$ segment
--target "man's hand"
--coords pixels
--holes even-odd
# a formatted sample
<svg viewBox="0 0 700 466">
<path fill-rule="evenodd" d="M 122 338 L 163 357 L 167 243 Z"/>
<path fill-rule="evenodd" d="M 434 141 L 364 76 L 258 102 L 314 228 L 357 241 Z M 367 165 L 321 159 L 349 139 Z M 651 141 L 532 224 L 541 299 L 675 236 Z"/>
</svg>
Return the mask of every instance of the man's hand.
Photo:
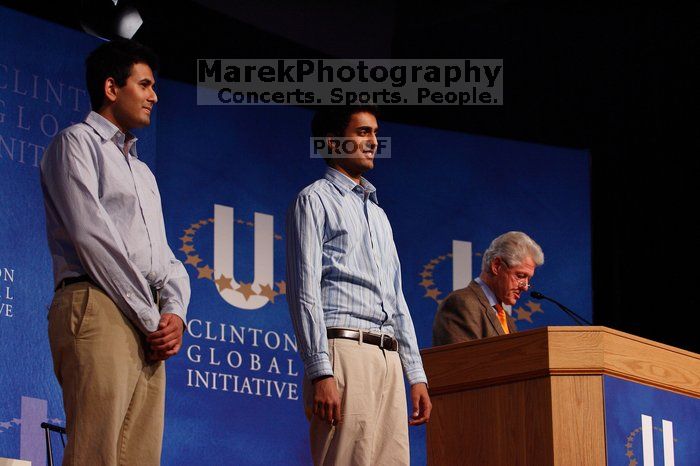
<svg viewBox="0 0 700 466">
<path fill-rule="evenodd" d="M 341 400 L 334 376 L 323 376 L 312 380 L 314 390 L 313 397 L 313 411 L 314 415 L 318 416 L 323 420 L 335 426 L 342 421 L 341 416 Z"/>
<path fill-rule="evenodd" d="M 432 406 L 428 393 L 427 386 L 425 383 L 419 383 L 411 386 L 410 391 L 413 411 L 408 425 L 415 426 L 427 423 L 430 417 Z"/>
<path fill-rule="evenodd" d="M 148 359 L 152 361 L 165 360 L 174 355 L 179 351 L 182 345 L 182 341 L 184 324 L 180 317 L 171 313 L 166 313 L 161 316 L 158 329 L 147 337 L 147 341 L 150 347 L 148 353 Z"/>
</svg>

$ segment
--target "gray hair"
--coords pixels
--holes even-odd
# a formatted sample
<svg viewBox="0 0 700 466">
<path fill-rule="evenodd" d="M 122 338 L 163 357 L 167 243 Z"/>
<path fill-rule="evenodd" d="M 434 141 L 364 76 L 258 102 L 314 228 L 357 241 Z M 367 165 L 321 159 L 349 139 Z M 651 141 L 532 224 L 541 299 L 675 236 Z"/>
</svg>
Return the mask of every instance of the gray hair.
<svg viewBox="0 0 700 466">
<path fill-rule="evenodd" d="M 482 262 L 482 272 L 489 272 L 491 263 L 496 257 L 500 257 L 506 264 L 509 267 L 520 265 L 527 257 L 531 257 L 537 266 L 541 266 L 544 262 L 544 255 L 540 246 L 525 233 L 517 231 L 510 231 L 499 236 L 492 241 L 489 247 L 483 255 Z"/>
</svg>

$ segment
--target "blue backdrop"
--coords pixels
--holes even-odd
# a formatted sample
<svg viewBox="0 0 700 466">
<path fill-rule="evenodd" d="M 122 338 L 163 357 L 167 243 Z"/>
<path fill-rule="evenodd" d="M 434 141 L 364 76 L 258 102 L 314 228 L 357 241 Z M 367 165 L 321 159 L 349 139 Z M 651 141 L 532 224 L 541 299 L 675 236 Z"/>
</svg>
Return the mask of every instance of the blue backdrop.
<svg viewBox="0 0 700 466">
<path fill-rule="evenodd" d="M 672 456 L 676 465 L 699 465 L 700 451 L 700 427 L 698 423 L 700 416 L 700 399 L 681 395 L 608 376 L 604 376 L 606 442 L 607 446 L 607 464 L 611 466 L 631 466 L 644 464 L 644 450 L 647 449 L 649 457 L 653 459 L 653 464 L 662 465 L 671 465 L 669 461 L 664 460 L 665 456 Z M 645 446 L 643 416 L 650 418 L 647 429 L 651 439 Z M 663 440 L 665 434 L 670 440 L 665 444 Z"/>
<path fill-rule="evenodd" d="M 163 464 L 308 464 L 307 425 L 300 400 L 302 370 L 287 309 L 284 269 L 284 213 L 297 191 L 323 175 L 324 162 L 309 156 L 310 111 L 291 107 L 257 106 L 235 107 L 197 107 L 194 87 L 161 79 L 156 86 L 160 97 L 151 127 L 139 133 L 139 153 L 153 169 L 159 182 L 170 245 L 190 273 L 193 293 L 188 317 L 190 321 L 182 352 L 167 363 L 168 379 Z M 591 318 L 589 160 L 586 152 L 381 122 L 381 135 L 391 137 L 392 158 L 379 160 L 368 178 L 377 186 L 379 201 L 391 220 L 402 265 L 403 284 L 421 347 L 430 347 L 431 325 L 439 301 L 452 290 L 453 240 L 471 243 L 471 256 L 455 266 L 469 267 L 468 275 L 478 275 L 482 253 L 495 236 L 509 230 L 524 230 L 542 245 L 547 261 L 534 277 L 538 289 L 551 292 L 585 317 Z M 54 378 L 46 334 L 46 311 L 52 295 L 51 267 L 46 243 L 38 164 L 44 147 L 59 129 L 83 119 L 90 108 L 83 80 L 83 57 L 100 42 L 91 37 L 0 8 L 0 135 L 0 330 L 3 351 L 0 357 L 0 456 L 31 459 L 35 465 L 44 464 L 43 436 L 37 424 L 46 419 L 63 423 L 60 391 Z M 526 295 L 512 311 L 520 329 L 572 323 L 551 305 L 533 302 Z M 412 464 L 425 464 L 425 433 L 423 427 L 411 429 Z"/>
</svg>

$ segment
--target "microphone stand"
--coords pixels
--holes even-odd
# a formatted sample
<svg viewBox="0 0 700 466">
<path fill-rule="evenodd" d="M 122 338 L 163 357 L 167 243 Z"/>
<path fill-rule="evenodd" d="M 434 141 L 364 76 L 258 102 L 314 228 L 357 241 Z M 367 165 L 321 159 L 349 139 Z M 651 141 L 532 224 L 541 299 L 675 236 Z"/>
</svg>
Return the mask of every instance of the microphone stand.
<svg viewBox="0 0 700 466">
<path fill-rule="evenodd" d="M 536 299 L 541 300 L 541 299 L 549 301 L 555 304 L 564 312 L 568 315 L 579 325 L 593 325 L 592 323 L 577 314 L 573 311 L 557 301 L 540 293 L 536 291 L 531 291 L 529 295 Z"/>
</svg>

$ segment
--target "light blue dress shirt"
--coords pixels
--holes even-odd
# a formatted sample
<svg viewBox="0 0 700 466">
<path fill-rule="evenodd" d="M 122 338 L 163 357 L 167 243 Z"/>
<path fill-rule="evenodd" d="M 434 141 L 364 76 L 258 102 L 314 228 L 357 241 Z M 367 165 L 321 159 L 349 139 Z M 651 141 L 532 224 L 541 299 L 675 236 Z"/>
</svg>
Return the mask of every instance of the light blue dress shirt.
<svg viewBox="0 0 700 466">
<path fill-rule="evenodd" d="M 479 276 L 475 280 L 480 286 L 482 289 L 495 313 L 497 314 L 497 309 L 496 311 L 495 307 L 498 302 L 498 299 L 488 285 L 481 280 Z M 512 316 L 512 306 L 508 305 L 502 303 L 502 307 L 503 307 L 505 312 Z"/>
<path fill-rule="evenodd" d="M 101 287 L 127 317 L 145 334 L 157 330 L 161 312 L 177 314 L 185 323 L 190 296 L 189 278 L 183 264 L 175 258 L 167 243 L 159 191 L 154 177 L 147 165 L 138 159 L 133 135 L 125 135 L 112 123 L 97 113 L 91 112 L 83 122 L 65 129 L 56 136 L 45 151 L 41 165 L 41 181 L 45 204 L 48 242 L 53 262 L 55 284 L 66 278 L 87 274 Z M 155 305 L 149 285 L 161 290 L 160 312 Z"/>
<path fill-rule="evenodd" d="M 333 374 L 328 351 L 327 328 L 335 327 L 350 328 L 393 335 L 399 343 L 399 353 L 406 376 L 410 384 L 427 382 L 419 352 L 413 324 L 402 290 L 400 264 L 388 218 L 377 202 L 376 188 L 363 177 L 359 185 L 338 171 L 328 167 L 324 177 L 302 190 L 288 211 L 286 226 L 288 298 L 289 307 L 307 377 L 311 379 Z"/>
</svg>

